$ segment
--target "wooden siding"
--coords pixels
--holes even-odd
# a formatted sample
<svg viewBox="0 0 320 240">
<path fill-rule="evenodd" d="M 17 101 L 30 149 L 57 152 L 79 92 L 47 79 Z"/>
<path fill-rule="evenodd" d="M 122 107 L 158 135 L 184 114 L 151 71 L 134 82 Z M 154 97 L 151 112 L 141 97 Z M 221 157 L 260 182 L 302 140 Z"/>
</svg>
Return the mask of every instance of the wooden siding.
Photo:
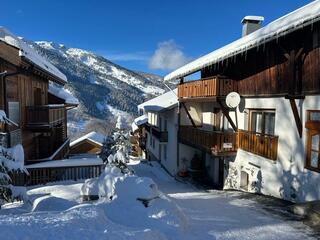
<svg viewBox="0 0 320 240">
<path fill-rule="evenodd" d="M 316 94 L 320 94 L 320 21 L 312 25 L 289 34 L 274 41 L 262 44 L 258 47 L 215 64 L 204 68 L 201 72 L 201 78 L 206 78 L 218 75 L 224 75 L 233 80 L 237 81 L 239 94 L 245 97 L 259 97 L 288 96 L 286 95 L 296 96 Z"/>
<path fill-rule="evenodd" d="M 83 140 L 82 142 L 78 143 L 75 145 L 70 147 L 70 154 L 83 154 L 88 153 L 93 154 L 97 154 L 101 152 L 102 146 L 93 142 L 89 140 Z"/>
</svg>

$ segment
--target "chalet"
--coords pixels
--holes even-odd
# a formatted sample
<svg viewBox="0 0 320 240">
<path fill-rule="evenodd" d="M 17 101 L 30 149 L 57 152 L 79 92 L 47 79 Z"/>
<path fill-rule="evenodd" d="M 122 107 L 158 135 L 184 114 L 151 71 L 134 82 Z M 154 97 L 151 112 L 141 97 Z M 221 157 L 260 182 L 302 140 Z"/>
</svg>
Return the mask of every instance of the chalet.
<svg viewBox="0 0 320 240">
<path fill-rule="evenodd" d="M 1 80 L 0 89 L 0 107 L 14 124 L 6 124 L 1 126 L 0 140 L 2 145 L 6 147 L 13 147 L 20 144 L 23 146 L 25 164 L 29 170 L 31 177 L 48 181 L 55 179 L 58 172 L 54 169 L 40 168 L 35 172 L 29 166 L 38 163 L 63 159 L 67 157 L 69 152 L 69 145 L 70 141 L 67 135 L 67 111 L 72 108 L 78 106 L 78 101 L 63 87 L 67 82 L 66 76 L 62 73 L 46 59 L 29 46 L 22 40 L 4 28 L 0 27 L 0 76 Z M 26 184 L 25 179 L 19 177 L 19 184 Z M 63 167 L 62 171 L 67 170 Z"/>
<path fill-rule="evenodd" d="M 186 163 L 190 169 L 198 161 L 206 174 L 217 186 L 265 194 L 296 202 L 320 200 L 320 189 L 318 185 L 320 178 L 320 38 L 320 1 L 317 0 L 262 27 L 263 17 L 250 16 L 243 18 L 243 37 L 196 60 L 166 75 L 165 80 L 180 79 L 178 90 L 179 107 L 178 124 L 178 160 L 179 170 Z M 235 108 L 227 107 L 226 98 L 232 92 L 236 92 L 241 96 L 239 105 Z M 187 81 L 185 77 L 196 72 L 200 72 L 201 80 Z"/>
<path fill-rule="evenodd" d="M 99 133 L 93 131 L 77 139 L 70 143 L 70 154 L 94 154 L 96 155 L 100 153 L 102 148 L 105 137 L 105 136 Z"/>
<path fill-rule="evenodd" d="M 177 116 L 177 108 L 178 104 L 177 95 L 177 89 L 175 89 L 141 104 L 138 107 L 139 112 L 147 116 L 148 121 L 145 126 L 146 136 L 146 156 L 148 160 L 160 161 L 160 163 L 170 174 L 175 175 L 177 172 L 177 161 L 176 163 L 177 155 L 177 125 L 178 121 Z"/>
<path fill-rule="evenodd" d="M 148 117 L 146 115 L 142 115 L 142 116 L 137 117 L 132 124 L 132 133 L 130 139 L 130 140 L 132 147 L 132 154 L 137 157 L 141 157 L 145 158 L 146 156 L 146 129 L 145 127 L 148 121 Z"/>
</svg>

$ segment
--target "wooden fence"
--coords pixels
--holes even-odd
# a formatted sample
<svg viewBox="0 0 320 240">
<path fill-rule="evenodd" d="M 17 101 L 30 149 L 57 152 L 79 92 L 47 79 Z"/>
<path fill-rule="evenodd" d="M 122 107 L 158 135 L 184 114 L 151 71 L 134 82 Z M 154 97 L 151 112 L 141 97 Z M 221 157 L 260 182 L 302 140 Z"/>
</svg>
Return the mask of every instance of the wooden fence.
<svg viewBox="0 0 320 240">
<path fill-rule="evenodd" d="M 26 185 L 27 186 L 37 185 L 44 184 L 52 182 L 57 182 L 61 181 L 72 180 L 76 181 L 78 180 L 92 178 L 97 177 L 103 172 L 104 165 L 92 165 L 90 166 L 54 167 L 42 168 L 28 168 L 29 175 L 22 173 L 16 173 L 11 175 L 12 183 L 13 185 L 20 186 Z"/>
</svg>

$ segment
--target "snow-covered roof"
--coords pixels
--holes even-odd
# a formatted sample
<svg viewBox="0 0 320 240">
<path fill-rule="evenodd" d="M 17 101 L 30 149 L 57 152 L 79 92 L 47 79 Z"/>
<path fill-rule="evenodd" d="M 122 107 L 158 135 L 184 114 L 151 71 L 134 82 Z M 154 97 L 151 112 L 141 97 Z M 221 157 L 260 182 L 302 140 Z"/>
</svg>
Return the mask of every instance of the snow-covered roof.
<svg viewBox="0 0 320 240">
<path fill-rule="evenodd" d="M 15 47 L 19 49 L 19 57 L 23 57 L 43 70 L 64 81 L 65 82 L 67 82 L 67 77 L 61 72 L 52 64 L 44 57 L 39 54 L 25 42 L 21 39 L 13 34 L 9 31 L 3 27 L 0 26 L 0 41 L 4 42 L 9 45 Z"/>
<path fill-rule="evenodd" d="M 138 131 L 139 126 L 143 125 L 143 124 L 147 123 L 148 119 L 148 116 L 147 115 L 143 115 L 141 116 L 140 116 L 134 119 L 134 120 L 131 126 L 132 127 L 132 131 L 135 132 L 137 129 Z"/>
<path fill-rule="evenodd" d="M 93 142 L 101 146 L 102 146 L 105 139 L 105 136 L 101 134 L 94 131 L 92 132 L 91 132 L 81 137 L 70 143 L 70 147 L 71 147 L 79 143 L 84 140 L 88 140 Z"/>
<path fill-rule="evenodd" d="M 166 93 L 154 98 L 139 105 L 138 106 L 138 110 L 143 109 L 148 112 L 149 111 L 154 112 L 158 112 L 163 110 L 172 108 L 173 107 L 178 104 L 177 89 L 172 90 L 174 91 L 169 91 Z"/>
<path fill-rule="evenodd" d="M 243 52 L 275 39 L 310 24 L 314 23 L 320 19 L 320 0 L 316 0 L 307 5 L 296 10 L 270 23 L 264 27 L 231 43 L 206 55 L 199 58 L 181 67 L 167 75 L 164 79 L 166 81 L 180 78 L 200 70 L 206 67 Z"/>
<path fill-rule="evenodd" d="M 134 123 L 138 126 L 142 125 L 143 124 L 147 123 L 148 119 L 147 115 L 144 115 L 140 116 L 134 119 Z"/>
<path fill-rule="evenodd" d="M 55 160 L 38 163 L 25 166 L 28 169 L 41 168 L 45 168 L 64 167 L 70 167 L 81 166 L 85 166 L 102 165 L 103 163 L 102 159 L 97 157 L 95 158 L 87 158 L 71 159 Z"/>
<path fill-rule="evenodd" d="M 68 90 L 62 87 L 56 85 L 51 82 L 49 84 L 48 92 L 53 95 L 64 100 L 66 104 L 78 105 L 79 103 L 78 99 L 73 96 Z"/>
<path fill-rule="evenodd" d="M 255 21 L 260 22 L 264 21 L 264 17 L 262 16 L 246 16 L 242 19 L 241 23 L 243 23 L 247 21 Z"/>
</svg>

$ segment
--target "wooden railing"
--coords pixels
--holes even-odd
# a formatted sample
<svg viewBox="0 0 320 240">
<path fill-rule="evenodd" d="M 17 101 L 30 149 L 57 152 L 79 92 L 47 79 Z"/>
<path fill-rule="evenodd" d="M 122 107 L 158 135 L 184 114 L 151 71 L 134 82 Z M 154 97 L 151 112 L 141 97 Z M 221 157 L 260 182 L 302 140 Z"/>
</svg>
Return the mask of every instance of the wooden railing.
<svg viewBox="0 0 320 240">
<path fill-rule="evenodd" d="M 278 136 L 269 135 L 246 131 L 242 130 L 238 130 L 238 147 L 244 150 L 255 154 L 269 159 L 275 160 L 277 159 L 278 143 Z"/>
<path fill-rule="evenodd" d="M 82 166 L 62 167 L 35 168 L 28 168 L 29 175 L 22 173 L 15 173 L 11 175 L 12 184 L 16 186 L 20 186 L 24 185 L 28 186 L 44 184 L 52 182 L 71 180 L 77 181 L 78 180 L 98 177 L 103 170 L 104 165 L 90 165 L 86 166 Z"/>
<path fill-rule="evenodd" d="M 206 131 L 198 129 L 193 127 L 185 126 L 180 126 L 179 133 L 179 140 L 184 143 L 205 149 L 207 151 L 211 152 L 216 155 L 221 155 L 226 154 L 235 153 L 237 149 L 237 145 L 236 142 L 237 138 L 236 133 L 232 132 L 210 131 Z"/>
<path fill-rule="evenodd" d="M 43 106 L 32 106 L 26 107 L 26 122 L 27 126 L 40 125 L 51 126 L 64 121 L 66 116 L 65 115 L 65 106 L 63 105 L 47 105 Z"/>
<path fill-rule="evenodd" d="M 219 76 L 214 77 L 202 79 L 193 81 L 189 81 L 178 85 L 178 97 L 181 98 L 201 98 L 206 97 L 225 96 L 229 93 L 233 91 L 237 91 L 237 85 L 236 81 Z"/>
</svg>

